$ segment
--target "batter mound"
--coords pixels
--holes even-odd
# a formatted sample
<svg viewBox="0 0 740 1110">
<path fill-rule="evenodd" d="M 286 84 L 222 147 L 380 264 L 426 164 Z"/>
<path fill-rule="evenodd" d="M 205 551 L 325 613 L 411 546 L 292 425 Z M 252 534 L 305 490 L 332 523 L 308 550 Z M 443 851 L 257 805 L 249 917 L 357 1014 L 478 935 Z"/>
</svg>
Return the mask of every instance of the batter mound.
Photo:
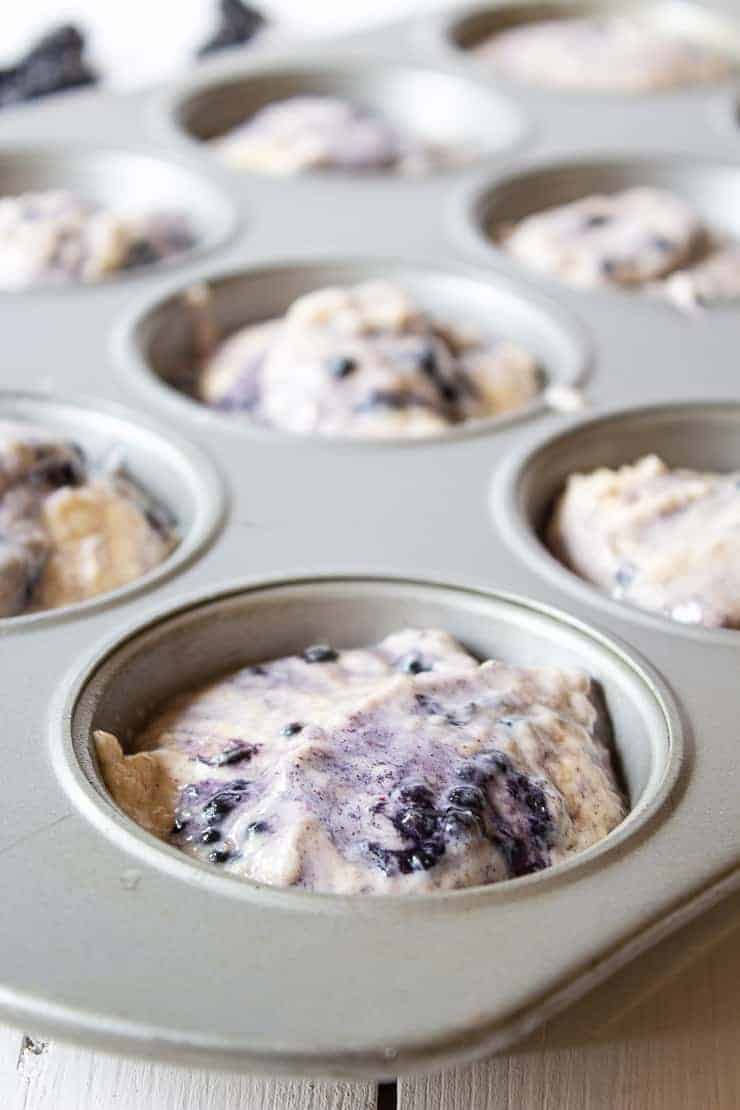
<svg viewBox="0 0 740 1110">
<path fill-rule="evenodd" d="M 278 175 L 289 175 L 318 170 L 336 170 L 358 173 L 370 171 L 381 171 L 412 175 L 429 172 L 460 160 L 463 153 L 430 144 L 402 133 L 389 122 L 346 100 L 329 96 L 298 96 L 272 102 L 260 109 L 245 122 L 210 143 L 220 159 L 234 169 Z"/>
<path fill-rule="evenodd" d="M 46 436 L 23 425 L 0 423 L 0 618 L 75 604 L 133 581 L 162 562 L 175 547 L 177 536 L 166 514 L 126 474 L 120 463 L 98 473 L 91 472 L 78 445 Z"/>
<path fill-rule="evenodd" d="M 613 91 L 625 93 L 641 93 L 717 80 L 729 75 L 735 67 L 729 57 L 711 46 L 655 26 L 637 14 L 535 21 L 495 33 L 475 48 L 478 58 L 493 63 L 503 76 L 528 83 L 586 91 Z"/>
<path fill-rule="evenodd" d="M 705 233 L 701 220 L 687 203 L 667 191 L 650 188 L 634 188 L 612 195 L 594 195 L 526 217 L 502 235 L 502 242 L 507 252 L 531 268 L 555 275 L 571 284 L 584 287 L 619 285 L 637 286 L 657 280 L 688 263 L 702 244 Z"/>
<path fill-rule="evenodd" d="M 555 555 L 580 576 L 608 591 L 614 598 L 662 614 L 682 623 L 731 628 L 740 628 L 740 476 L 699 473 L 683 469 L 670 470 L 657 456 L 649 456 L 617 470 L 599 469 L 587 475 L 571 475 L 548 527 L 548 542 Z"/>
<path fill-rule="evenodd" d="M 309 646 L 301 655 L 243 668 L 169 704 L 134 741 L 135 754 L 124 756 L 115 736 L 97 731 L 95 738 L 103 777 L 117 805 L 136 822 L 189 855 L 233 874 L 277 886 L 338 893 L 416 893 L 491 883 L 535 872 L 579 853 L 607 835 L 625 816 L 625 807 L 609 760 L 608 729 L 597 691 L 586 674 L 549 667 L 525 669 L 494 660 L 480 664 L 445 632 L 407 630 L 392 634 L 374 648 L 338 652 L 326 645 Z"/>
<path fill-rule="evenodd" d="M 93 204 L 70 192 L 50 191 L 0 198 L 0 289 L 9 290 L 23 289 L 37 284 L 94 283 L 122 270 L 128 270 L 163 260 L 193 245 L 193 238 L 182 216 L 174 213 L 156 213 L 144 215 L 118 213 Z"/>
<path fill-rule="evenodd" d="M 438 433 L 460 423 L 518 409 L 529 403 L 541 389 L 541 376 L 535 359 L 511 341 L 487 340 L 461 328 L 443 326 L 429 318 L 400 286 L 379 280 L 347 288 L 326 288 L 297 299 L 283 318 L 246 327 L 226 339 L 206 361 L 200 380 L 200 398 L 211 406 L 246 413 L 257 422 L 294 432 L 371 437 L 420 436 Z"/>
</svg>

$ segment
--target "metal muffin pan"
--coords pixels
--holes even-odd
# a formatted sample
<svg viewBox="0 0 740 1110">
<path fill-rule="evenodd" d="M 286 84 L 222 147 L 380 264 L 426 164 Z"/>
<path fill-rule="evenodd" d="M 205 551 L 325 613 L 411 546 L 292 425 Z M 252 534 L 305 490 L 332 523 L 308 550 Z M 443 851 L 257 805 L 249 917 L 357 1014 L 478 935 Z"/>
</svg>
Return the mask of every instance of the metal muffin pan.
<svg viewBox="0 0 740 1110">
<path fill-rule="evenodd" d="M 649 298 L 575 290 L 523 271 L 481 237 L 475 205 L 513 178 L 578 165 L 674 165 L 724 221 L 735 190 L 714 192 L 718 166 L 735 182 L 740 151 L 726 130 L 735 84 L 634 98 L 514 91 L 448 42 L 448 18 L 414 20 L 341 42 L 213 60 L 189 82 L 141 94 L 80 93 L 1 115 L 0 166 L 21 146 L 40 152 L 117 149 L 193 174 L 233 216 L 235 232 L 206 256 L 183 256 L 168 270 L 141 270 L 137 282 L 5 296 L 3 410 L 33 386 L 40 420 L 76 429 L 92 449 L 122 432 L 142 480 L 186 522 L 200 505 L 201 540 L 184 560 L 125 594 L 48 619 L 7 621 L 0 633 L 7 739 L 1 798 L 0 1013 L 27 1027 L 140 1055 L 277 1072 L 387 1076 L 505 1048 L 666 933 L 740 884 L 740 816 L 737 805 L 737 633 L 691 630 L 612 602 L 553 562 L 537 537 L 543 514 L 570 467 L 622 461 L 652 444 L 672 461 L 734 467 L 740 313 L 728 307 L 691 320 Z M 498 886 L 414 899 L 342 898 L 268 889 L 221 875 L 154 841 L 115 810 L 102 788 L 90 747 L 91 726 L 120 730 L 124 739 L 168 693 L 243 661 L 285 652 L 325 635 L 343 645 L 365 643 L 404 623 L 441 623 L 481 655 L 582 664 L 602 682 L 632 807 L 627 821 L 600 845 L 564 866 Z M 215 312 L 225 328 L 282 309 L 296 293 L 328 279 L 395 273 L 444 318 L 484 320 L 534 347 L 553 382 L 581 379 L 592 411 L 576 421 L 534 405 L 521 419 L 497 421 L 428 441 L 365 444 L 256 432 L 248 421 L 208 411 L 175 387 L 192 384 L 191 337 L 180 294 L 194 282 L 211 284 Z M 513 104 L 524 129 L 483 150 L 477 164 L 418 180 L 320 175 L 294 180 L 242 175 L 223 167 L 182 126 L 183 105 L 208 105 L 208 88 L 266 88 L 267 74 L 313 74 L 322 63 L 350 96 L 369 86 L 389 105 L 379 77 L 425 73 L 426 118 L 442 112 L 451 83 L 491 105 Z M 211 458 L 228 493 L 221 528 L 219 487 L 201 453 Z"/>
</svg>

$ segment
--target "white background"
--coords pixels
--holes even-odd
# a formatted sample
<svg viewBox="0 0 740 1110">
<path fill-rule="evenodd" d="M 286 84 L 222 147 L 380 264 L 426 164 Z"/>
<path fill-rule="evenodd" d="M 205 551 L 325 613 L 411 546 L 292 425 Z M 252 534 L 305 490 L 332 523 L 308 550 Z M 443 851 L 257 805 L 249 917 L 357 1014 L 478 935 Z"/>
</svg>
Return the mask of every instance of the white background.
<svg viewBox="0 0 740 1110">
<path fill-rule="evenodd" d="M 0 45 L 0 64 L 10 64 L 30 43 L 33 38 L 56 24 L 66 21 L 76 22 L 89 33 L 90 56 L 109 84 L 124 87 L 155 82 L 184 68 L 192 57 L 194 47 L 206 38 L 215 21 L 217 0 L 0 0 L 2 19 L 2 41 Z M 425 10 L 435 10 L 441 6 L 438 0 L 276 0 L 256 0 L 256 6 L 287 32 L 302 34 L 326 34 L 350 30 Z"/>
</svg>

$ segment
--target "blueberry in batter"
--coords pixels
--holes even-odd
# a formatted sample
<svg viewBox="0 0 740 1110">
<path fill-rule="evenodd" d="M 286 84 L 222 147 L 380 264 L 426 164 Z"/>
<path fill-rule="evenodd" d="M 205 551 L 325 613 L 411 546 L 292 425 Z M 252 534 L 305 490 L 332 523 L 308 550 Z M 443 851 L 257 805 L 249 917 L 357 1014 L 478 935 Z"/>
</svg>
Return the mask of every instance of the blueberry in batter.
<svg viewBox="0 0 740 1110">
<path fill-rule="evenodd" d="M 199 398 L 215 408 L 244 415 L 259 423 L 293 432 L 365 437 L 422 436 L 438 433 L 458 424 L 524 408 L 539 394 L 543 380 L 536 359 L 511 340 L 484 337 L 461 327 L 443 325 L 426 314 L 403 288 L 389 281 L 374 281 L 347 288 L 327 288 L 299 297 L 282 318 L 244 327 L 223 341 L 206 359 L 199 380 Z"/>
<path fill-rule="evenodd" d="M 120 463 L 113 460 L 108 467 L 92 468 L 78 445 L 22 425 L 0 423 L 0 618 L 75 604 L 129 583 L 160 564 L 176 546 L 177 533 L 168 513 L 131 480 Z"/>
<path fill-rule="evenodd" d="M 480 663 L 445 631 L 407 630 L 392 634 L 375 647 L 330 652 L 318 659 L 308 652 L 241 669 L 168 703 L 133 741 L 132 753 L 125 756 L 115 735 L 100 731 L 94 735 L 102 774 L 114 800 L 134 821 L 187 854 L 229 873 L 276 886 L 337 893 L 419 893 L 493 883 L 538 872 L 596 844 L 622 820 L 627 810 L 611 764 L 606 713 L 596 686 L 583 672 L 547 667 L 520 667 L 496 660 Z M 238 743 L 250 747 L 249 760 L 232 762 L 229 755 Z"/>
</svg>

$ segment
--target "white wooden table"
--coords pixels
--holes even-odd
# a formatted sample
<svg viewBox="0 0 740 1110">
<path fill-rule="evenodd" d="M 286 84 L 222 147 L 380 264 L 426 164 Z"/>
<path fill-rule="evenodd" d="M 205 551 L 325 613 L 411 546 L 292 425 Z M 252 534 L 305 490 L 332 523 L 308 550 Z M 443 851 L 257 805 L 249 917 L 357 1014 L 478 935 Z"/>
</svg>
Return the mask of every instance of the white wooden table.
<svg viewBox="0 0 740 1110">
<path fill-rule="evenodd" d="M 400 1080 L 396 1091 L 382 1090 L 381 1106 L 406 1110 L 738 1110 L 740 1106 L 740 898 L 739 894 L 652 951 L 530 1039 L 512 1054 L 438 1075 Z M 379 1099 L 376 1085 L 257 1079 L 129 1061 L 35 1038 L 32 1032 L 0 1028 L 0 1110 L 375 1110 Z"/>
</svg>

